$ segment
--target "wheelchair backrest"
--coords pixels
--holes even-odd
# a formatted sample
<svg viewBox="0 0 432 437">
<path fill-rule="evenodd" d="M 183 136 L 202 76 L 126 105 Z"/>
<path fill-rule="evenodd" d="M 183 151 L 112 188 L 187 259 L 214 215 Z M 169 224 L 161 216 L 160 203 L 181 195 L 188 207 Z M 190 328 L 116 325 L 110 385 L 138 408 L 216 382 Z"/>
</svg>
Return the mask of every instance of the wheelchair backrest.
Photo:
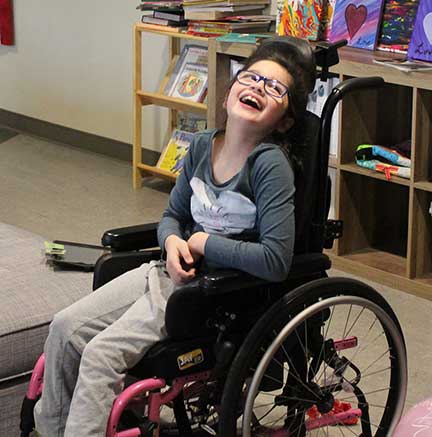
<svg viewBox="0 0 432 437">
<path fill-rule="evenodd" d="M 294 253 L 297 254 L 320 251 L 319 241 L 315 241 L 316 237 L 316 233 L 312 231 L 313 225 L 313 217 L 317 202 L 320 185 L 327 182 L 319 180 L 320 146 L 320 118 L 314 114 L 306 111 L 305 121 L 299 132 L 294 134 L 296 141 L 295 147 L 299 154 L 302 162 L 301 168 L 295 168 L 295 185 L 296 189 L 295 200 L 295 212 L 296 232 Z"/>
</svg>

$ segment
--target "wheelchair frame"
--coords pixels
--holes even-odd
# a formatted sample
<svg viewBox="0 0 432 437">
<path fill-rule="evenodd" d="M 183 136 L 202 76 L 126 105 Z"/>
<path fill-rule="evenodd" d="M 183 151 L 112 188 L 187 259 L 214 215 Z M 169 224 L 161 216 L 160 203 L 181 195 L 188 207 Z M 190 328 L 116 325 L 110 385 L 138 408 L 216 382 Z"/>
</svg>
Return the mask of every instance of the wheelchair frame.
<svg viewBox="0 0 432 437">
<path fill-rule="evenodd" d="M 340 237 L 342 226 L 341 221 L 327 220 L 328 186 L 328 162 L 331 120 L 336 105 L 345 95 L 360 89 L 382 86 L 384 81 L 377 77 L 348 79 L 335 87 L 325 103 L 320 123 L 318 157 L 318 189 L 317 200 L 313 213 L 311 231 L 314 244 L 310 254 L 295 256 L 289 277 L 291 289 L 270 305 L 248 335 L 244 335 L 238 346 L 232 343 L 230 325 L 235 323 L 232 313 L 226 311 L 215 325 L 219 334 L 210 336 L 218 350 L 207 351 L 204 346 L 192 349 L 187 342 L 186 353 L 173 355 L 184 374 L 180 376 L 169 366 L 164 370 L 166 377 L 152 377 L 132 383 L 115 399 L 107 425 L 106 437 L 148 437 L 217 435 L 213 425 L 208 424 L 209 417 L 215 415 L 221 437 L 234 437 L 237 418 L 243 413 L 242 436 L 292 437 L 305 435 L 309 431 L 352 421 L 360 421 L 363 436 L 372 437 L 369 408 L 365 395 L 357 385 L 360 373 L 354 364 L 337 353 L 358 347 L 357 336 L 343 335 L 340 339 L 325 341 L 325 337 L 317 333 L 316 326 L 320 327 L 327 321 L 322 314 L 332 315 L 330 308 L 339 304 L 358 305 L 370 310 L 382 325 L 395 365 L 391 372 L 391 383 L 397 386 L 387 397 L 386 410 L 374 436 L 384 437 L 394 429 L 401 414 L 406 393 L 406 352 L 402 333 L 396 317 L 388 304 L 376 291 L 362 283 L 344 278 L 326 278 L 325 272 L 330 266 L 329 259 L 322 252 L 324 247 L 331 247 L 334 238 Z M 306 336 L 306 347 L 302 345 L 305 358 L 299 366 L 289 365 L 290 369 L 282 394 L 275 396 L 275 402 L 290 412 L 290 407 L 294 412 L 295 433 L 287 425 L 268 431 L 255 431 L 253 408 L 269 365 L 274 360 L 278 361 L 281 351 L 296 336 L 302 346 L 298 331 L 300 325 L 315 317 L 316 325 L 311 328 L 306 325 L 301 335 Z M 119 274 L 160 254 L 160 250 L 135 251 L 120 268 L 117 260 L 125 258 L 124 250 L 135 250 L 157 246 L 154 223 L 125 229 L 114 229 L 104 234 L 102 242 L 113 250 L 112 254 L 104 255 L 95 269 L 94 289 Z M 206 276 L 193 286 L 208 296 L 246 288 L 267 290 L 269 283 L 240 272 L 228 271 Z M 21 422 L 22 437 L 27 437 L 34 426 L 32 409 L 43 389 L 44 356 L 42 355 L 35 366 L 22 409 Z M 334 44 L 322 43 L 317 45 L 315 54 L 317 63 L 321 68 L 320 76 L 326 80 L 329 66 L 338 63 L 337 49 L 343 42 Z M 332 392 L 343 388 L 344 383 L 350 386 L 358 400 L 358 406 L 329 414 L 335 402 Z M 290 377 L 300 378 L 299 372 L 303 372 L 303 383 L 295 394 L 301 393 L 304 405 L 311 407 L 306 412 L 298 413 L 299 407 L 291 407 L 284 394 Z M 311 375 L 316 377 L 323 363 L 332 367 L 338 380 L 318 389 L 312 383 Z M 145 417 L 133 417 L 138 422 L 121 430 L 123 413 L 134 405 L 146 413 Z M 161 422 L 160 408 L 165 405 L 173 407 L 176 426 L 166 429 Z M 308 345 L 307 336 L 315 332 L 322 349 L 309 360 L 314 345 Z M 277 332 L 272 341 L 261 340 L 271 326 Z M 204 415 L 204 410 L 208 413 L 206 420 L 190 423 L 189 416 Z M 187 413 L 184 401 L 196 398 L 199 402 Z M 258 357 L 258 363 L 251 376 L 249 357 Z M 354 369 L 354 376 L 348 383 L 343 377 L 348 368 Z M 203 364 L 205 355 L 213 355 L 211 366 Z M 263 345 L 267 348 L 263 355 L 256 347 Z M 239 414 L 237 410 L 239 404 L 244 406 Z M 155 362 L 160 354 L 156 347 Z M 209 390 L 206 383 L 214 385 Z M 339 291 L 336 295 L 332 287 Z M 330 356 L 325 357 L 327 349 Z"/>
</svg>

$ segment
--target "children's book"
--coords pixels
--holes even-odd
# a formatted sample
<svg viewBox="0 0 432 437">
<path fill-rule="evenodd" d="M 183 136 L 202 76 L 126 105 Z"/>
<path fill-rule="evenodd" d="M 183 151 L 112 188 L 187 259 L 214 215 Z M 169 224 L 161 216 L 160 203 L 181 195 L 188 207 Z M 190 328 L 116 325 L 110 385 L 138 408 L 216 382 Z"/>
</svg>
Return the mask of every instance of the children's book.
<svg viewBox="0 0 432 437">
<path fill-rule="evenodd" d="M 318 39 L 321 19 L 323 10 L 324 2 L 323 0 L 278 0 L 277 5 L 277 9 L 276 30 L 279 35 L 290 35 L 296 37 L 308 39 L 313 41 Z"/>
<path fill-rule="evenodd" d="M 201 64 L 207 67 L 208 61 L 208 51 L 207 47 L 202 46 L 194 44 L 186 44 L 183 48 L 165 87 L 164 90 L 164 94 L 168 95 L 172 92 L 174 82 L 178 79 L 178 75 L 183 71 L 186 64 L 189 63 L 194 63 Z"/>
<path fill-rule="evenodd" d="M 173 97 L 177 97 L 196 102 L 203 102 L 207 90 L 208 74 L 208 66 L 196 63 L 186 63 L 182 71 L 179 72 L 170 92 L 169 95 Z"/>
<path fill-rule="evenodd" d="M 175 174 L 179 175 L 182 170 L 185 157 L 194 134 L 193 133 L 175 129 L 167 145 L 164 149 L 157 163 L 157 167 Z"/>
<path fill-rule="evenodd" d="M 430 62 L 432 62 L 432 0 L 420 0 L 414 27 L 408 50 L 408 58 L 413 59 Z"/>
<path fill-rule="evenodd" d="M 371 50 L 375 49 L 383 4 L 383 0 L 336 0 L 334 14 L 329 35 L 329 41 L 334 42 L 343 39 L 348 40 L 348 46 Z"/>
<path fill-rule="evenodd" d="M 382 50 L 399 53 L 406 53 L 408 49 L 408 45 L 413 31 L 419 0 L 385 0 L 377 47 L 378 50 Z"/>
<path fill-rule="evenodd" d="M 177 111 L 177 121 L 176 125 L 180 131 L 181 130 L 191 132 L 195 132 L 205 130 L 207 126 L 207 122 L 206 118 L 201 115 L 182 111 Z"/>
</svg>

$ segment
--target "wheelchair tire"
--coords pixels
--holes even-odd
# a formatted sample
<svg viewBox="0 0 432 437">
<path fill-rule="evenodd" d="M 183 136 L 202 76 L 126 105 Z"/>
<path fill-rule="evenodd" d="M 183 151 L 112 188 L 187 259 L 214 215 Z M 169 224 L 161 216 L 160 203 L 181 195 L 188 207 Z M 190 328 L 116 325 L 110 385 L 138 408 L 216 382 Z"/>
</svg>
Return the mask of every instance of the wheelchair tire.
<svg viewBox="0 0 432 437">
<path fill-rule="evenodd" d="M 383 437 L 391 435 L 402 414 L 407 389 L 407 364 L 405 344 L 400 326 L 394 313 L 384 298 L 368 285 L 348 278 L 325 278 L 310 282 L 290 292 L 272 306 L 255 325 L 236 355 L 225 383 L 219 420 L 219 435 L 225 437 L 297 436 L 344 435 L 345 427 L 348 433 L 365 437 Z M 335 408 L 349 405 L 350 416 Z M 335 423 L 329 417 L 344 417 Z M 238 418 L 238 411 L 243 411 L 241 422 Z M 319 421 L 323 424 L 312 429 Z M 279 374 L 274 373 L 279 367 Z"/>
</svg>

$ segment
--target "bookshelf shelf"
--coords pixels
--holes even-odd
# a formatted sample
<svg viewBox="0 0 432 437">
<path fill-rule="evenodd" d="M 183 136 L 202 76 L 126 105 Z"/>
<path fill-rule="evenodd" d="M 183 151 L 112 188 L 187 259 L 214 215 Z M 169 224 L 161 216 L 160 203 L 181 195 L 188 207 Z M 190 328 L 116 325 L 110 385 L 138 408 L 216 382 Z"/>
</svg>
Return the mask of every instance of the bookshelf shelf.
<svg viewBox="0 0 432 437">
<path fill-rule="evenodd" d="M 171 182 L 175 182 L 176 181 L 176 177 L 177 176 L 172 173 L 154 166 L 149 165 L 141 163 L 140 163 L 136 166 L 140 169 L 144 171 L 148 174 L 167 180 Z"/>
<path fill-rule="evenodd" d="M 187 34 L 180 32 L 174 32 L 156 29 L 153 25 L 148 25 L 137 22 L 134 26 L 134 75 L 133 79 L 134 87 L 134 126 L 133 149 L 133 186 L 136 190 L 141 187 L 143 177 L 147 175 L 156 176 L 174 182 L 177 176 L 156 166 L 148 165 L 142 162 L 142 106 L 155 105 L 165 107 L 169 109 L 169 123 L 171 130 L 175 127 L 174 121 L 178 111 L 190 112 L 196 114 L 207 115 L 208 111 L 207 105 L 202 103 L 198 103 L 175 97 L 168 96 L 163 93 L 164 88 L 167 83 L 176 63 L 180 53 L 180 42 L 182 39 L 202 42 L 208 42 L 207 38 Z M 169 67 L 167 73 L 161 82 L 158 92 L 154 93 L 143 90 L 142 79 L 142 70 L 143 66 L 142 53 L 142 37 L 143 33 L 153 33 L 168 38 L 169 44 Z"/>
<path fill-rule="evenodd" d="M 137 91 L 137 95 L 141 97 L 141 102 L 143 106 L 152 104 L 167 107 L 179 111 L 186 111 L 195 113 L 200 114 L 207 114 L 207 105 L 202 103 L 197 103 L 188 101 L 184 99 L 167 96 L 163 94 L 159 93 L 154 93 L 141 91 Z"/>
<path fill-rule="evenodd" d="M 385 88 L 377 90 L 365 90 L 346 97 L 341 106 L 338 157 L 330 157 L 329 166 L 335 174 L 335 217 L 344 221 L 344 235 L 328 253 L 335 268 L 432 300 L 432 217 L 429 212 L 432 200 L 432 104 L 432 72 L 413 72 L 408 74 L 373 62 L 374 57 L 391 58 L 399 55 L 344 47 L 339 51 L 340 63 L 330 70 L 343 80 L 352 77 L 381 76 L 386 82 Z M 249 44 L 227 43 L 209 40 L 209 56 L 208 123 L 210 127 L 222 126 L 223 119 L 216 109 L 220 104 L 229 78 L 229 59 L 249 56 L 255 47 Z M 388 145 L 401 143 L 410 139 L 412 144 L 412 178 L 406 179 L 394 176 L 388 181 L 384 175 L 355 165 L 355 151 L 359 144 L 377 144 Z"/>
<path fill-rule="evenodd" d="M 392 175 L 390 180 L 387 180 L 386 176 L 382 173 L 379 173 L 359 166 L 356 164 L 352 163 L 350 164 L 341 164 L 340 167 L 341 170 L 351 173 L 365 176 L 392 183 L 408 186 L 410 185 L 410 181 L 407 179 Z"/>
<path fill-rule="evenodd" d="M 425 191 L 432 192 L 432 182 L 426 181 L 420 181 L 414 183 L 414 187 L 417 189 L 423 190 Z"/>
<path fill-rule="evenodd" d="M 165 30 L 154 29 L 154 26 L 141 23 L 137 23 L 135 26 L 135 30 L 139 32 L 153 33 L 165 36 L 169 36 L 173 38 L 177 38 L 191 40 L 206 42 L 208 38 L 199 36 L 187 34 L 183 32 L 172 32 Z"/>
</svg>

